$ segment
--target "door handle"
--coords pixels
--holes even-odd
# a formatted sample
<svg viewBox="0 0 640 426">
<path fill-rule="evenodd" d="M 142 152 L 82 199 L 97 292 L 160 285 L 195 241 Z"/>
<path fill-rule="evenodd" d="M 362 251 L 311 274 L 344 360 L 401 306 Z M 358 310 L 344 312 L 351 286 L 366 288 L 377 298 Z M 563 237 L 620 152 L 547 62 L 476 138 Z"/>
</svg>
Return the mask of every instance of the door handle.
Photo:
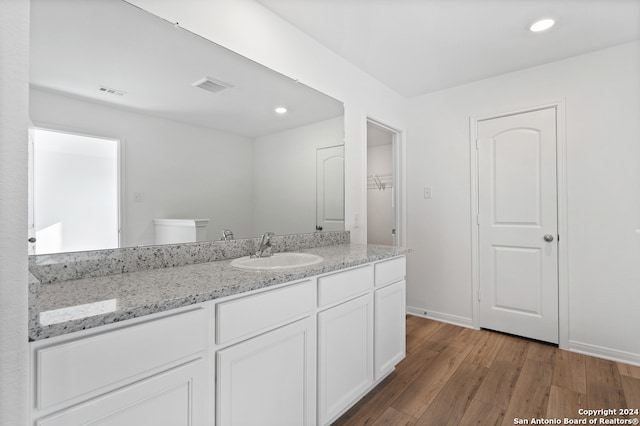
<svg viewBox="0 0 640 426">
<path fill-rule="evenodd" d="M 554 240 L 554 236 L 551 234 L 545 234 L 547 235 L 543 235 L 545 236 L 543 237 L 546 242 L 552 242 Z"/>
</svg>

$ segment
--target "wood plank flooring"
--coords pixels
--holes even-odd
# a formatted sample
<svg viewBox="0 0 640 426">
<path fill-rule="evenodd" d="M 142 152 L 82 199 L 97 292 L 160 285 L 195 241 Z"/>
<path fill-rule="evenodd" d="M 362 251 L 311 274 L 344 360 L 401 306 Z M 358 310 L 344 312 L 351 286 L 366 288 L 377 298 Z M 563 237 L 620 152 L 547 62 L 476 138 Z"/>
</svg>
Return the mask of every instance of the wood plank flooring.
<svg viewBox="0 0 640 426">
<path fill-rule="evenodd" d="M 585 418 L 578 414 L 578 409 L 640 408 L 640 367 L 600 359 L 557 349 L 555 346 L 486 330 L 472 330 L 414 316 L 407 316 L 407 356 L 386 379 L 335 422 L 333 426 L 362 425 L 407 425 L 514 425 L 514 419 Z"/>
</svg>

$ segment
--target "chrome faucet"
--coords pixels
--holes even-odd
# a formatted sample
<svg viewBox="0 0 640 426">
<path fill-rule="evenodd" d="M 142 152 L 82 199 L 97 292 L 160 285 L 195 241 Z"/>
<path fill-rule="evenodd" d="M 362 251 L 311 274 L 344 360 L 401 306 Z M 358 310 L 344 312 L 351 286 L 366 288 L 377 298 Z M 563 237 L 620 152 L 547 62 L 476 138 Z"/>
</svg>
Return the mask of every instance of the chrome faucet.
<svg viewBox="0 0 640 426">
<path fill-rule="evenodd" d="M 271 242 L 271 237 L 276 234 L 272 232 L 266 232 L 262 235 L 260 245 L 258 249 L 254 255 L 249 256 L 253 258 L 268 257 L 272 255 L 271 251 L 272 247 Z M 268 253 L 264 253 L 268 251 Z"/>
<path fill-rule="evenodd" d="M 234 240 L 234 236 L 232 231 L 228 229 L 221 229 L 222 234 L 221 241 L 229 241 Z"/>
</svg>

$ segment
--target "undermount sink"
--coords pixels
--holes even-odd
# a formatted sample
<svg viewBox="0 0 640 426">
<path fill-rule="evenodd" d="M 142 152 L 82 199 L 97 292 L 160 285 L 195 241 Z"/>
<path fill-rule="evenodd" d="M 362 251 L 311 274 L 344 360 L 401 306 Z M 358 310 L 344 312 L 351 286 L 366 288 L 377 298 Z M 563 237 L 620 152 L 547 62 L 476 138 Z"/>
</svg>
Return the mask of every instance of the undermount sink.
<svg viewBox="0 0 640 426">
<path fill-rule="evenodd" d="M 301 267 L 317 264 L 323 261 L 323 257 L 312 254 L 306 253 L 277 253 L 267 257 L 258 257 L 254 258 L 248 257 L 249 256 L 235 259 L 229 264 L 237 268 L 255 270 L 277 270 Z"/>
</svg>

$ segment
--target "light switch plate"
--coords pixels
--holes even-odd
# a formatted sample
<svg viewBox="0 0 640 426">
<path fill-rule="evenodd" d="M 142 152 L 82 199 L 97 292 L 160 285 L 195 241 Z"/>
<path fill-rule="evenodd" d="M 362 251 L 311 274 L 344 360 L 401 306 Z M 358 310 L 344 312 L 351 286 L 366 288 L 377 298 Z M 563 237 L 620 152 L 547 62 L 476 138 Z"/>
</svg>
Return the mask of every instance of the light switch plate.
<svg viewBox="0 0 640 426">
<path fill-rule="evenodd" d="M 134 192 L 134 202 L 137 203 L 141 203 L 145 201 L 145 194 L 141 192 Z"/>
<path fill-rule="evenodd" d="M 430 187 L 424 187 L 424 198 L 427 199 L 431 199 L 432 197 L 432 188 Z"/>
</svg>

